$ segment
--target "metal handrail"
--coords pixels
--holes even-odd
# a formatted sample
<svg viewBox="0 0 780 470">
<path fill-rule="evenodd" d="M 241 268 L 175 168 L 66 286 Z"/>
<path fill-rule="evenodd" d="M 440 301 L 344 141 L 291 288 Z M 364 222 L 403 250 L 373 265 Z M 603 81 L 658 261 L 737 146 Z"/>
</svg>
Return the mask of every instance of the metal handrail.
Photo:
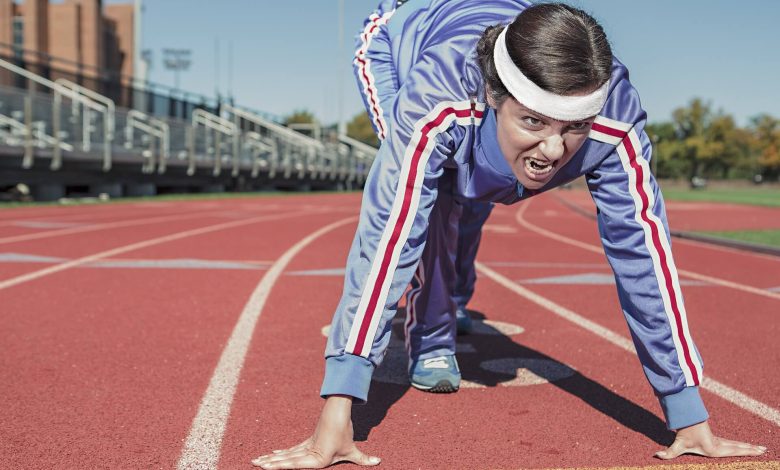
<svg viewBox="0 0 780 470">
<path fill-rule="evenodd" d="M 110 150 L 114 139 L 115 119 L 115 105 L 114 101 L 107 97 L 85 87 L 63 78 L 58 78 L 55 83 L 73 91 L 94 101 L 103 104 L 106 108 L 103 114 L 104 134 L 104 152 L 108 153 L 107 157 L 110 163 Z M 89 128 L 88 117 L 85 112 L 85 123 L 83 127 L 86 136 L 89 134 L 88 130 Z M 86 145 L 85 151 L 89 151 L 89 145 Z"/>
<path fill-rule="evenodd" d="M 108 109 L 106 105 L 97 102 L 71 89 L 28 71 L 0 58 L 0 66 L 54 91 L 54 97 L 52 105 L 52 135 L 55 142 L 51 165 L 52 171 L 61 168 L 60 123 L 60 110 L 62 96 L 69 97 L 73 102 L 77 102 L 90 109 L 105 113 Z M 111 167 L 111 149 L 110 142 L 106 139 L 104 151 L 103 171 L 109 171 Z M 23 162 L 23 168 L 32 168 L 33 156 L 31 146 L 27 145 Z M 85 113 L 84 138 L 83 147 L 85 151 L 89 151 L 88 113 Z M 28 141 L 32 133 L 31 119 L 26 118 Z M 25 105 L 27 115 L 31 110 L 31 106 Z"/>
<path fill-rule="evenodd" d="M 214 176 L 218 176 L 221 172 L 221 143 L 220 134 L 224 134 L 230 137 L 235 137 L 236 134 L 240 134 L 236 125 L 232 122 L 226 119 L 201 109 L 197 109 L 192 112 L 192 134 L 190 140 L 190 166 L 188 169 L 188 174 L 194 174 L 195 168 L 195 133 L 199 124 L 214 131 L 216 135 L 215 150 L 215 159 L 213 172 Z M 238 156 L 234 144 L 233 166 L 234 172 L 238 169 L 237 160 Z"/>
<path fill-rule="evenodd" d="M 106 134 L 111 136 L 110 140 L 113 140 L 113 136 L 115 127 L 115 113 L 116 107 L 113 100 L 90 89 L 63 78 L 56 79 L 54 83 L 61 85 L 93 100 L 103 104 L 107 107 L 106 120 L 107 121 L 106 128 L 109 132 Z"/>
<path fill-rule="evenodd" d="M 264 137 L 255 131 L 250 131 L 245 134 L 246 138 L 246 144 L 253 151 L 253 160 L 251 176 L 255 179 L 258 175 L 261 167 L 268 167 L 269 177 L 273 178 L 275 175 L 278 156 L 278 149 L 275 141 L 271 139 L 269 144 Z M 264 152 L 271 156 L 270 166 L 267 161 L 260 159 L 260 154 Z"/>
<path fill-rule="evenodd" d="M 69 151 L 73 151 L 74 147 L 70 144 L 66 142 L 59 142 L 52 136 L 46 134 L 39 128 L 35 130 L 35 137 L 39 140 L 53 146 L 58 145 L 64 150 Z M 26 133 L 27 128 L 25 124 L 18 121 L 6 115 L 0 114 L 0 124 L 8 125 L 23 133 Z"/>
<path fill-rule="evenodd" d="M 164 164 L 164 159 L 167 158 L 167 123 L 164 130 L 155 121 L 163 122 L 156 120 L 141 112 L 136 110 L 128 110 L 125 129 L 125 148 L 132 148 L 134 143 L 134 129 L 138 129 L 150 135 L 159 139 L 159 147 L 158 168 L 162 168 Z M 147 159 L 142 168 L 143 173 L 153 173 L 155 168 L 154 157 L 154 140 L 152 139 L 149 151 L 152 153 Z M 164 173 L 164 168 L 159 172 Z"/>
<path fill-rule="evenodd" d="M 273 122 L 258 115 L 230 105 L 224 104 L 222 107 L 223 110 L 234 115 L 234 118 L 239 117 L 277 133 L 295 140 L 301 144 L 318 148 L 323 150 L 324 146 L 320 141 L 304 135 L 289 128 Z M 233 121 L 238 126 L 236 120 Z"/>
<path fill-rule="evenodd" d="M 369 168 L 375 157 L 378 149 L 365 143 L 342 134 L 338 136 L 340 143 L 347 145 L 350 149 L 350 157 L 349 168 L 346 175 L 341 175 L 347 177 L 347 182 L 351 182 L 356 181 L 361 182 L 365 177 L 367 170 L 358 176 L 357 171 L 357 160 L 366 160 L 366 168 Z"/>
<path fill-rule="evenodd" d="M 163 174 L 166 170 L 166 163 L 170 155 L 170 127 L 168 123 L 162 120 L 154 118 L 142 112 L 135 110 L 128 110 L 125 130 L 125 147 L 132 148 L 134 136 L 133 135 L 136 128 L 158 138 L 160 142 L 157 163 L 158 174 Z M 149 172 L 154 172 L 154 158 L 144 167 L 144 171 Z"/>
</svg>

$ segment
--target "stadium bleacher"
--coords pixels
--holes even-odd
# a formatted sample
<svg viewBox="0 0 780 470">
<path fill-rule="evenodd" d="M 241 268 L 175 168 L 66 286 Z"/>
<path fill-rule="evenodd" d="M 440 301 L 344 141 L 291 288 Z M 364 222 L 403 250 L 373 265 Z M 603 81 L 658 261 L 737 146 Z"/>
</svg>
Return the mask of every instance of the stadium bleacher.
<svg viewBox="0 0 780 470">
<path fill-rule="evenodd" d="M 69 195 L 97 195 L 102 193 L 112 197 L 150 195 L 166 192 L 203 192 L 268 189 L 348 189 L 362 186 L 377 149 L 342 135 L 331 135 L 318 139 L 288 128 L 260 113 L 225 103 L 209 107 L 190 103 L 179 108 L 176 116 L 155 114 L 127 106 L 117 106 L 111 98 L 65 78 L 52 80 L 0 58 L 0 73 L 12 78 L 0 81 L 0 189 L 29 185 L 36 200 L 54 200 Z"/>
</svg>

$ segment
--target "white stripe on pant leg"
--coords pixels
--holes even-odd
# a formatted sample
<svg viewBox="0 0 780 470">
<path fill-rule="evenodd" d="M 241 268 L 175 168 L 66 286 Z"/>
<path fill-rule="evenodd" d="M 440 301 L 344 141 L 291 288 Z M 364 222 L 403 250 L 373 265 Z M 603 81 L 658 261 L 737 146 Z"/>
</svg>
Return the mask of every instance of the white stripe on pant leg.
<svg viewBox="0 0 780 470">
<path fill-rule="evenodd" d="M 215 469 L 219 460 L 222 441 L 239 377 L 254 330 L 265 303 L 277 279 L 295 255 L 320 236 L 344 225 L 356 221 L 354 216 L 328 225 L 314 232 L 298 242 L 284 253 L 265 274 L 251 295 L 240 316 L 225 347 L 202 400 L 177 465 L 177 469 Z"/>
<path fill-rule="evenodd" d="M 686 339 L 680 336 L 677 327 L 677 323 L 672 303 L 672 298 L 666 284 L 666 280 L 663 270 L 661 258 L 652 236 L 652 227 L 642 217 L 643 211 L 653 223 L 648 214 L 652 211 L 652 191 L 649 191 L 649 175 L 641 165 L 639 156 L 642 149 L 635 146 L 628 136 L 629 144 L 634 152 L 636 163 L 641 166 L 643 179 L 640 181 L 636 170 L 631 164 L 625 138 L 617 147 L 617 152 L 621 160 L 624 169 L 628 177 L 628 189 L 634 203 L 634 220 L 643 230 L 645 247 L 650 255 L 658 289 L 661 296 L 664 310 L 670 330 L 679 366 L 684 376 L 687 385 L 694 385 L 693 375 L 686 361 L 682 342 Z M 639 183 L 648 200 L 647 208 L 643 208 L 644 203 L 637 188 Z M 692 353 L 694 349 L 688 345 L 687 349 Z M 672 257 L 666 252 L 666 261 Z M 659 232 L 659 239 L 664 239 L 663 234 Z M 680 311 L 678 298 L 676 303 L 678 311 Z M 636 134 L 633 128 L 628 135 Z M 656 224 L 656 230 L 660 228 Z"/>
<path fill-rule="evenodd" d="M 370 60 L 366 58 L 367 51 L 373 38 L 379 31 L 381 26 L 387 23 L 395 10 L 386 13 L 381 17 L 374 12 L 368 17 L 369 21 L 361 35 L 362 40 L 362 44 L 355 54 L 358 71 L 358 77 L 363 87 L 363 91 L 366 96 L 369 110 L 380 140 L 384 140 L 386 131 L 386 123 L 383 117 L 383 111 L 375 85 L 375 79 L 370 69 Z"/>
<path fill-rule="evenodd" d="M 636 130 L 632 129 L 628 135 L 635 152 L 637 163 L 641 166 L 644 177 L 642 183 L 648 198 L 649 203 L 647 213 L 648 218 L 656 227 L 662 248 L 665 252 L 667 267 L 670 273 L 674 293 L 682 327 L 683 342 L 688 346 L 689 356 L 700 382 L 703 377 L 702 366 L 694 347 L 694 343 L 690 334 L 687 319 L 687 314 L 679 282 L 677 269 L 674 260 L 669 239 L 663 224 L 654 211 L 655 195 L 650 186 L 651 171 L 649 165 L 642 152 L 642 146 Z M 673 325 L 673 334 L 678 335 L 677 326 Z M 689 365 L 685 362 L 684 369 L 689 369 Z M 687 385 L 694 385 L 693 381 Z"/>
<path fill-rule="evenodd" d="M 405 150 L 391 212 L 386 223 L 371 265 L 371 269 L 367 278 L 345 348 L 347 353 L 368 357 L 370 353 L 376 331 L 395 272 L 401 251 L 409 235 L 416 215 L 428 161 L 435 146 L 438 134 L 447 129 L 456 118 L 455 113 L 472 109 L 472 104 L 469 100 L 460 102 L 441 102 L 434 109 L 416 122 L 410 141 Z M 427 138 L 426 146 L 420 153 L 416 169 L 415 180 L 411 182 L 412 191 L 409 206 L 404 219 L 400 221 L 401 231 L 387 264 L 386 276 L 380 288 L 378 299 L 372 311 L 367 311 L 376 285 L 391 238 L 402 211 L 405 195 L 409 184 L 408 179 L 418 144 L 422 138 Z M 357 350 L 357 342 L 362 324 L 366 319 L 368 315 L 369 327 L 361 349 Z M 423 130 L 449 109 L 451 110 L 442 117 L 442 121 L 438 126 L 427 129 L 427 133 L 423 135 Z M 469 118 L 468 122 L 473 123 L 474 119 Z"/>
</svg>

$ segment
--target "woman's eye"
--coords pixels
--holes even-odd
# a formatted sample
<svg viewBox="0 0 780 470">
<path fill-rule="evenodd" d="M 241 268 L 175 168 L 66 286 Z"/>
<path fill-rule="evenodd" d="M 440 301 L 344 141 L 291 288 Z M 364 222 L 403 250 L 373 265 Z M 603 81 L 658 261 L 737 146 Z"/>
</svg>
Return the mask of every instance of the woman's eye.
<svg viewBox="0 0 780 470">
<path fill-rule="evenodd" d="M 542 125 L 542 121 L 538 119 L 531 116 L 526 116 L 522 118 L 523 122 L 530 126 L 534 127 L 538 127 Z"/>
<path fill-rule="evenodd" d="M 569 125 L 570 129 L 577 131 L 586 129 L 589 125 L 588 122 L 576 122 Z"/>
</svg>

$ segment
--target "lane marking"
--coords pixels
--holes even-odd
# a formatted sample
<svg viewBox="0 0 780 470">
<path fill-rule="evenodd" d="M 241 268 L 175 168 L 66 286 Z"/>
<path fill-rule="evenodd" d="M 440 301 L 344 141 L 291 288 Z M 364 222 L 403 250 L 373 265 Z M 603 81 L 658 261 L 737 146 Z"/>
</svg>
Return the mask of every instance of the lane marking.
<svg viewBox="0 0 780 470">
<path fill-rule="evenodd" d="M 530 204 L 530 201 L 521 205 L 515 216 L 517 223 L 531 231 L 551 239 L 595 253 L 604 255 L 603 248 L 598 246 L 582 242 L 536 226 L 525 220 L 524 214 Z M 686 276 L 690 278 L 749 293 L 778 300 L 780 300 L 780 293 L 778 293 L 747 285 L 683 269 L 677 268 L 678 273 Z"/>
<path fill-rule="evenodd" d="M 259 216 L 241 221 L 234 221 L 188 230 L 119 247 L 79 258 L 5 280 L 0 281 L 0 290 L 4 289 L 78 266 L 123 253 L 189 237 L 226 229 L 268 220 L 274 220 L 312 214 L 312 211 L 299 211 L 285 214 Z"/>
<path fill-rule="evenodd" d="M 586 273 L 576 274 L 518 280 L 517 282 L 525 284 L 547 284 L 570 285 L 615 285 L 615 279 L 613 273 L 600 273 L 588 272 Z M 708 286 L 708 284 L 698 281 L 680 280 L 681 285 L 696 286 Z"/>
<path fill-rule="evenodd" d="M 11 224 L 13 226 L 18 227 L 38 229 L 57 229 L 77 227 L 82 227 L 90 223 L 67 222 L 46 220 L 35 220 L 31 221 L 18 221 Z"/>
<path fill-rule="evenodd" d="M 0 227 L 11 226 L 19 222 L 24 222 L 49 221 L 53 219 L 59 221 L 63 220 L 98 219 L 112 217 L 116 217 L 117 213 L 117 209 L 134 209 L 138 208 L 145 209 L 167 209 L 176 204 L 157 201 L 144 205 L 123 203 L 121 208 L 114 205 L 103 205 L 75 207 L 62 206 L 54 208 L 55 210 L 51 212 L 42 211 L 39 207 L 35 214 L 30 213 L 26 214 L 16 214 L 17 217 L 5 219 L 0 222 Z M 199 205 L 193 205 L 185 207 L 179 207 L 179 210 L 188 209 L 204 209 Z M 67 213 L 77 209 L 84 209 L 74 213 Z M 20 218 L 17 216 L 24 216 Z"/>
<path fill-rule="evenodd" d="M 85 268 L 129 268 L 144 269 L 148 268 L 159 269 L 217 269 L 254 270 L 266 268 L 273 261 L 258 261 L 216 260 L 192 258 L 135 259 L 127 258 L 109 258 L 84 265 Z M 50 264 L 65 262 L 68 258 L 41 256 L 23 253 L 6 252 L 8 253 L 0 253 L 0 263 L 8 263 L 19 264 L 23 263 Z"/>
<path fill-rule="evenodd" d="M 136 219 L 123 221 L 102 223 L 92 225 L 75 227 L 36 233 L 5 237 L 0 238 L 0 244 L 14 243 L 24 241 L 34 240 L 74 234 L 100 230 L 110 229 L 141 225 L 178 220 L 202 216 L 221 215 L 223 211 L 212 211 L 188 213 Z"/>
<path fill-rule="evenodd" d="M 281 256 L 264 275 L 247 302 L 222 353 L 199 407 L 177 465 L 177 469 L 206 469 L 217 468 L 223 437 L 240 373 L 257 323 L 265 303 L 275 283 L 291 260 L 304 248 L 319 237 L 337 228 L 356 221 L 358 217 L 349 217 L 323 227 L 299 241 Z"/>
<path fill-rule="evenodd" d="M 687 238 L 681 238 L 673 234 L 672 235 L 675 239 L 674 244 L 681 243 L 712 250 L 731 253 L 739 255 L 755 257 L 775 262 L 780 261 L 780 257 L 749 251 L 698 241 Z M 583 217 L 592 221 L 596 221 L 596 206 L 592 203 L 587 207 L 567 199 L 555 193 L 554 198 L 563 205 L 575 213 Z M 670 205 L 667 200 L 666 205 L 667 213 L 670 209 Z"/>
<path fill-rule="evenodd" d="M 475 262 L 477 270 L 494 281 L 528 300 L 602 338 L 628 352 L 637 355 L 632 341 L 615 332 L 596 323 L 558 304 L 515 283 L 511 280 L 481 263 Z M 700 386 L 704 389 L 729 402 L 780 427 L 780 411 L 769 406 L 711 378 L 705 377 Z"/>
</svg>

